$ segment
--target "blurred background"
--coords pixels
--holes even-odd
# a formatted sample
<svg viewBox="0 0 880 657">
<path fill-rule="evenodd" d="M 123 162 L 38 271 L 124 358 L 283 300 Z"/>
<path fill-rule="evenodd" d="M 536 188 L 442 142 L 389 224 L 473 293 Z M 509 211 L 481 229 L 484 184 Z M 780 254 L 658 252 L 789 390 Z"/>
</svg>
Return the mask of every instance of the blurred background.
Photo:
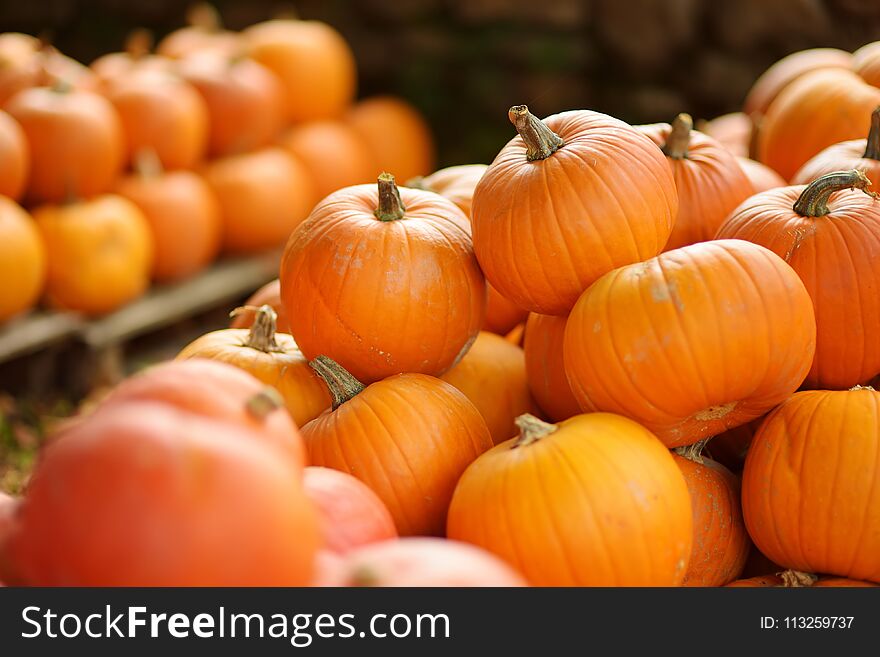
<svg viewBox="0 0 880 657">
<path fill-rule="evenodd" d="M 681 110 L 703 119 L 738 110 L 750 85 L 768 66 L 789 52 L 826 45 L 850 51 L 880 36 L 880 2 L 873 0 L 522 0 L 215 0 L 226 27 L 240 29 L 283 12 L 330 23 L 348 39 L 358 59 L 360 96 L 391 92 L 409 99 L 429 119 L 438 141 L 438 165 L 491 161 L 499 146 L 513 135 L 505 113 L 512 104 L 527 103 L 538 116 L 575 108 L 594 108 L 633 123 L 668 121 Z M 158 39 L 184 24 L 188 3 L 180 0 L 3 0 L 0 4 L 0 31 L 47 32 L 61 51 L 87 63 L 104 53 L 121 49 L 130 29 L 148 27 Z"/>
</svg>

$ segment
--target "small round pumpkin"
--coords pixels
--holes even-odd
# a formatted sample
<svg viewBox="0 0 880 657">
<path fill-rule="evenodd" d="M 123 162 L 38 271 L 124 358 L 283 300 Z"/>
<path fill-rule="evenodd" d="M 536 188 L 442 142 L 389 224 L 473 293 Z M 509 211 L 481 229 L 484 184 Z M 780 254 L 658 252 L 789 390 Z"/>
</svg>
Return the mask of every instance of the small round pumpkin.
<svg viewBox="0 0 880 657">
<path fill-rule="evenodd" d="M 45 248 L 37 228 L 28 213 L 10 199 L 0 196 L 0 280 L 7 282 L 0 292 L 0 322 L 4 322 L 15 316 L 28 310 L 36 304 L 42 292 L 46 277 L 47 258 Z"/>
<path fill-rule="evenodd" d="M 295 340 L 308 358 L 326 354 L 364 382 L 375 382 L 396 373 L 411 372 L 440 375 L 460 360 L 478 333 L 485 310 L 485 282 L 473 252 L 467 217 L 451 202 L 432 192 L 396 187 L 393 176 L 381 174 L 377 185 L 360 185 L 342 189 L 325 198 L 290 238 L 280 267 L 281 292 Z"/>
<path fill-rule="evenodd" d="M 181 280 L 193 275 L 211 263 L 219 252 L 221 235 L 220 205 L 207 183 L 196 173 L 184 170 L 163 172 L 153 151 L 142 151 L 137 159 L 135 172 L 119 181 L 114 192 L 138 205 L 149 225 L 153 239 L 154 255 L 151 276 L 156 281 L 164 283 Z"/>
<path fill-rule="evenodd" d="M 379 497 L 367 486 L 355 477 L 338 470 L 317 466 L 308 466 L 303 473 L 303 485 L 306 495 L 315 506 L 318 512 L 324 548 L 336 553 L 343 554 L 364 545 L 397 538 L 397 533 L 392 516 Z"/>
<path fill-rule="evenodd" d="M 302 427 L 310 463 L 346 472 L 358 478 L 373 490 L 389 509 L 400 535 L 444 535 L 447 511 L 457 480 L 472 461 L 492 446 L 492 440 L 485 423 L 479 412 L 461 392 L 439 379 L 421 374 L 400 374 L 372 384 L 366 387 L 333 361 L 322 356 L 312 361 L 312 366 L 327 383 L 333 400 L 333 408 Z"/>
<path fill-rule="evenodd" d="M 876 484 L 880 476 L 880 394 L 870 387 L 844 391 L 807 391 L 794 394 L 768 416 L 755 435 L 747 456 L 742 479 L 743 512 L 748 531 L 756 546 L 775 563 L 798 570 L 880 582 L 880 516 L 875 511 L 880 503 L 880 488 Z"/>
<path fill-rule="evenodd" d="M 227 425 L 158 404 L 124 404 L 98 412 L 60 432 L 41 454 L 19 512 L 19 521 L 4 550 L 22 584 L 42 586 L 298 586 L 310 583 L 319 539 L 316 512 L 304 493 L 297 469 L 241 426 Z"/>
<path fill-rule="evenodd" d="M 567 318 L 530 313 L 526 325 L 524 343 L 527 381 L 532 395 L 540 408 L 553 420 L 558 422 L 569 418 L 580 413 L 580 408 L 573 394 L 565 372 L 563 351 L 564 335 Z"/>
<path fill-rule="evenodd" d="M 772 169 L 761 163 L 751 159 L 738 156 L 737 161 L 743 172 L 750 181 L 754 193 L 759 193 L 774 188 L 786 186 L 785 180 L 777 173 Z"/>
<path fill-rule="evenodd" d="M 699 128 L 700 132 L 714 139 L 728 151 L 736 157 L 748 158 L 753 131 L 753 124 L 748 115 L 742 112 L 732 112 L 702 123 Z"/>
<path fill-rule="evenodd" d="M 816 344 L 816 324 L 809 294 L 795 271 L 769 249 L 741 240 L 720 240 L 682 247 L 647 261 L 614 270 L 595 282 L 581 297 L 570 316 L 565 329 L 564 352 L 566 372 L 576 399 L 584 411 L 608 411 L 631 417 L 652 431 L 669 447 L 692 444 L 756 418 L 783 401 L 799 387 L 810 368 Z"/>
<path fill-rule="evenodd" d="M 602 413 L 576 416 L 555 426 L 528 415 L 519 417 L 520 434 L 480 456 L 465 472 L 457 485 L 449 511 L 448 537 L 477 545 L 497 555 L 522 572 L 533 586 L 673 586 L 681 584 L 692 548 L 692 518 L 687 486 L 670 453 L 649 431 L 624 417 Z"/>
<path fill-rule="evenodd" d="M 189 56 L 178 63 L 177 72 L 200 93 L 206 104 L 209 120 L 208 154 L 213 157 L 242 153 L 269 145 L 280 131 L 283 125 L 283 91 L 280 83 L 274 74 L 256 61 L 240 56 L 226 56 L 213 50 Z"/>
<path fill-rule="evenodd" d="M 4 196 L 16 201 L 21 200 L 26 184 L 30 158 L 27 141 L 24 133 L 18 123 L 5 112 L 0 111 L 0 195 Z"/>
<path fill-rule="evenodd" d="M 118 195 L 106 194 L 89 200 L 61 205 L 45 205 L 35 209 L 33 215 L 46 248 L 48 269 L 45 293 L 50 305 L 56 308 L 77 311 L 90 315 L 100 315 L 110 312 L 140 296 L 148 288 L 153 257 L 152 237 L 147 219 L 134 203 Z"/>
<path fill-rule="evenodd" d="M 467 353 L 454 367 L 439 377 L 462 391 L 480 412 L 484 419 L 495 444 L 505 441 L 516 434 L 515 419 L 522 414 L 537 411 L 530 394 L 526 378 L 525 357 L 522 349 L 500 336 L 486 331 L 481 331 Z"/>
<path fill-rule="evenodd" d="M 671 124 L 656 124 L 637 127 L 661 148 L 672 169 L 679 201 L 678 212 L 672 231 L 663 250 L 669 250 L 712 239 L 718 227 L 730 212 L 753 193 L 752 185 L 732 154 L 720 144 L 710 137 L 692 129 L 692 118 L 686 114 L 679 114 Z"/>
<path fill-rule="evenodd" d="M 61 83 L 85 90 L 97 90 L 97 80 L 88 68 L 61 53 L 50 44 L 34 36 L 15 32 L 0 33 L 0 105 L 4 104 L 14 95 L 24 89 L 41 86 L 51 86 Z"/>
<path fill-rule="evenodd" d="M 338 120 L 319 120 L 293 126 L 278 142 L 305 165 L 313 177 L 317 198 L 321 199 L 342 188 L 369 182 L 375 178 L 377 169 L 375 161 L 366 142 L 347 124 Z M 390 136 L 393 140 L 399 137 Z"/>
<path fill-rule="evenodd" d="M 286 117 L 291 123 L 341 117 L 354 98 L 356 87 L 356 69 L 354 56 L 345 40 L 335 29 L 323 22 L 286 19 L 276 19 L 252 25 L 241 33 L 250 56 L 274 72 L 280 80 L 284 89 Z"/>
<path fill-rule="evenodd" d="M 78 198 L 88 198 L 110 190 L 121 169 L 123 160 L 123 135 L 120 120 L 112 105 L 105 98 L 88 91 L 81 91 L 64 86 L 57 86 L 52 88 L 29 88 L 18 93 L 6 103 L 5 109 L 21 126 L 28 142 L 30 162 L 26 195 L 29 202 L 60 202 Z"/>
<path fill-rule="evenodd" d="M 196 53 L 212 52 L 224 55 L 231 55 L 242 50 L 242 41 L 239 34 L 223 28 L 221 17 L 216 8 L 207 2 L 198 2 L 188 9 L 186 15 L 186 26 L 173 31 L 167 35 L 157 44 L 156 51 L 160 55 L 174 59 L 180 59 Z"/>
<path fill-rule="evenodd" d="M 310 367 L 290 335 L 276 332 L 276 315 L 271 306 L 264 305 L 254 310 L 255 320 L 249 329 L 222 329 L 203 335 L 185 347 L 178 355 L 177 359 L 206 358 L 231 364 L 249 373 L 264 383 L 278 390 L 295 423 L 300 426 L 310 421 L 330 407 L 331 400 L 325 385 Z"/>
<path fill-rule="evenodd" d="M 108 85 L 135 73 L 145 70 L 168 72 L 172 71 L 172 61 L 166 57 L 150 53 L 153 43 L 153 34 L 147 29 L 134 29 L 126 39 L 124 51 L 105 54 L 94 60 L 89 66 L 97 78 L 100 87 L 106 89 Z"/>
<path fill-rule="evenodd" d="M 493 555 L 477 548 L 460 542 L 434 538 L 408 537 L 364 546 L 347 554 L 343 560 L 332 567 L 318 585 L 323 586 L 366 587 L 520 587 L 528 584 L 509 566 Z"/>
<path fill-rule="evenodd" d="M 565 315 L 588 286 L 609 270 L 651 257 L 660 252 L 668 240 L 679 205 L 672 172 L 660 150 L 646 137 L 627 124 L 604 114 L 585 110 L 566 112 L 541 120 L 531 114 L 525 106 L 512 107 L 508 116 L 519 132 L 501 151 L 479 181 L 474 194 L 472 210 L 474 249 L 488 281 L 507 299 L 535 313 Z"/>
<path fill-rule="evenodd" d="M 783 187 L 756 195 L 740 206 L 719 229 L 717 238 L 738 238 L 759 244 L 771 250 L 786 261 L 802 279 L 815 307 L 817 335 L 815 357 L 805 383 L 812 388 L 844 389 L 869 380 L 880 372 L 880 345 L 874 338 L 875 331 L 880 330 L 880 299 L 872 292 L 880 288 L 880 273 L 875 265 L 880 253 L 880 208 L 873 197 L 864 193 L 870 183 L 861 171 L 852 170 L 826 174 L 805 186 Z"/>
<path fill-rule="evenodd" d="M 220 202 L 223 231 L 223 250 L 229 253 L 251 253 L 283 245 L 294 229 L 306 218 L 314 203 L 315 193 L 310 173 L 302 163 L 280 148 L 270 147 L 253 152 L 225 157 L 209 163 L 202 173 Z"/>
<path fill-rule="evenodd" d="M 281 301 L 280 292 L 280 279 L 274 279 L 257 290 L 246 301 L 244 305 L 233 313 L 230 328 L 236 328 L 243 329 L 251 327 L 256 317 L 256 309 L 264 305 L 268 305 L 276 312 L 276 330 L 281 333 L 290 333 L 289 325 L 284 307 Z"/>
<path fill-rule="evenodd" d="M 880 41 L 876 41 L 865 45 L 853 52 L 851 61 L 853 70 L 866 82 L 876 87 L 880 87 Z"/>
<path fill-rule="evenodd" d="M 738 578 L 742 572 L 752 546 L 743 521 L 740 500 L 740 483 L 737 477 L 721 464 L 701 455 L 702 444 L 697 442 L 698 448 L 679 448 L 673 457 L 684 477 L 690 496 L 693 515 L 693 549 L 683 581 L 683 586 L 722 586 Z"/>
</svg>

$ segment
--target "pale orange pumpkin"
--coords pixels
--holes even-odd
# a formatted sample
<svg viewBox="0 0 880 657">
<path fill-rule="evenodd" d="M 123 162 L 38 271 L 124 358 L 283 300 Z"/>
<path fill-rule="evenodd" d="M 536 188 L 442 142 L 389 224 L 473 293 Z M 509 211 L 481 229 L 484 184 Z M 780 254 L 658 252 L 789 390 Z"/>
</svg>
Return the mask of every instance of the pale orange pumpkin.
<svg viewBox="0 0 880 657">
<path fill-rule="evenodd" d="M 24 133 L 18 123 L 6 112 L 0 111 L 0 195 L 4 196 L 16 201 L 20 200 L 24 192 L 29 166 L 30 159 L 27 141 Z"/>
<path fill-rule="evenodd" d="M 274 279 L 254 292 L 246 301 L 244 305 L 234 313 L 230 324 L 230 328 L 250 328 L 256 316 L 255 309 L 268 304 L 276 313 L 276 328 L 278 332 L 290 334 L 290 330 L 285 308 L 281 301 L 280 292 L 280 279 Z"/>
<path fill-rule="evenodd" d="M 41 237 L 31 217 L 23 209 L 10 199 L 0 196 L 0 280 L 7 281 L 0 292 L 0 322 L 4 322 L 11 318 L 32 308 L 38 300 L 42 292 L 46 276 L 47 256 Z"/>
<path fill-rule="evenodd" d="M 89 68 L 64 55 L 46 41 L 27 34 L 9 32 L 0 34 L 0 105 L 4 104 L 16 93 L 28 88 L 62 85 L 84 90 L 95 91 L 98 87 L 98 81 Z"/>
<path fill-rule="evenodd" d="M 786 186 L 785 180 L 771 168 L 754 160 L 738 156 L 737 161 L 746 176 L 750 181 L 754 193 L 762 192 L 773 188 Z"/>
<path fill-rule="evenodd" d="M 748 115 L 742 112 L 732 112 L 699 124 L 699 132 L 713 138 L 732 154 L 737 157 L 748 157 L 753 133 L 753 124 Z"/>
<path fill-rule="evenodd" d="M 573 394 L 565 372 L 563 352 L 564 335 L 567 318 L 530 313 L 526 325 L 524 346 L 527 380 L 532 395 L 540 408 L 554 421 L 562 421 L 580 413 L 580 408 Z"/>
<path fill-rule="evenodd" d="M 865 45 L 853 52 L 851 62 L 853 71 L 868 83 L 876 87 L 880 87 L 880 41 L 876 41 Z"/>
<path fill-rule="evenodd" d="M 239 34 L 223 28 L 221 16 L 209 2 L 200 2 L 191 6 L 186 14 L 186 26 L 169 33 L 157 45 L 156 52 L 163 56 L 175 59 L 183 58 L 195 53 L 212 52 L 224 55 L 231 55 L 241 51 L 242 41 Z"/>
<path fill-rule="evenodd" d="M 150 70 L 166 72 L 171 72 L 173 67 L 172 60 L 163 56 L 150 53 L 153 43 L 153 36 L 150 31 L 143 29 L 134 29 L 126 39 L 124 51 L 110 53 L 99 57 L 92 62 L 89 67 L 97 77 L 100 87 L 104 89 L 115 81 L 143 70 Z"/>
</svg>

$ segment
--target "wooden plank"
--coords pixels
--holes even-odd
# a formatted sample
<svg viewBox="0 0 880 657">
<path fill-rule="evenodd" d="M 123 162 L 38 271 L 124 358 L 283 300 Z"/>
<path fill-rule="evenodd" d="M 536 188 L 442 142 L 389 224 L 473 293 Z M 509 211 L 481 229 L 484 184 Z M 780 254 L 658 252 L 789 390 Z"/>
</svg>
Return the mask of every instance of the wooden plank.
<svg viewBox="0 0 880 657">
<path fill-rule="evenodd" d="M 45 311 L 40 311 L 12 321 L 0 328 L 0 362 L 4 362 L 20 356 L 39 351 L 64 340 L 71 338 L 78 334 L 84 324 L 84 320 L 76 314 Z"/>
</svg>

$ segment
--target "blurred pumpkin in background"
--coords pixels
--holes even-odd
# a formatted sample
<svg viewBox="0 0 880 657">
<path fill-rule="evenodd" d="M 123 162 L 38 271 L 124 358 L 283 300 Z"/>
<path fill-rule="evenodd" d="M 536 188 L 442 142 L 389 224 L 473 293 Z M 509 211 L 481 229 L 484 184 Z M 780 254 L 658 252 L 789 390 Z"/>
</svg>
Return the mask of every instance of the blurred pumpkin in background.
<svg viewBox="0 0 880 657">
<path fill-rule="evenodd" d="M 0 292 L 0 323 L 33 307 L 37 302 L 42 292 L 46 276 L 47 255 L 44 245 L 36 225 L 30 215 L 11 199 L 0 196 L 0 281 L 6 281 Z"/>
</svg>

